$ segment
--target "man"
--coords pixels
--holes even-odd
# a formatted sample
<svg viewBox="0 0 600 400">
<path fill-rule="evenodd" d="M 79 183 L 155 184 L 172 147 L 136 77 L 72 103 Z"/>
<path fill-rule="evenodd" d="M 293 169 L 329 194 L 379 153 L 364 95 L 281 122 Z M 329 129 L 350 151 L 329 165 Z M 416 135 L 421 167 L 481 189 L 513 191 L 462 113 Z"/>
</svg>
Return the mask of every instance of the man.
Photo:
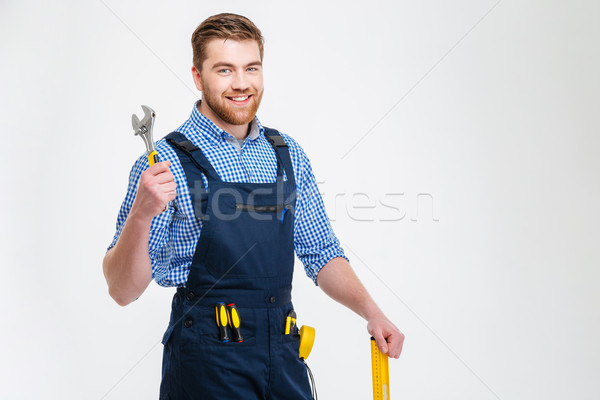
<svg viewBox="0 0 600 400">
<path fill-rule="evenodd" d="M 263 38 L 257 27 L 247 18 L 233 14 L 219 14 L 205 20 L 192 35 L 193 59 L 192 75 L 196 86 L 202 93 L 202 100 L 196 103 L 190 118 L 178 130 L 156 144 L 161 161 L 149 167 L 147 157 L 141 157 L 132 168 L 128 193 L 119 213 L 116 235 L 104 259 L 103 267 L 110 294 L 117 303 L 123 306 L 137 299 L 153 279 L 161 286 L 176 286 L 170 323 L 163 339 L 164 348 L 161 398 L 244 399 L 309 399 L 311 395 L 305 368 L 298 358 L 299 339 L 296 332 L 284 333 L 286 316 L 292 311 L 291 290 L 294 251 L 303 262 L 306 272 L 326 294 L 353 310 L 367 320 L 367 328 L 383 352 L 396 359 L 400 355 L 404 337 L 375 304 L 352 270 L 330 226 L 308 159 L 298 144 L 288 136 L 262 126 L 255 116 L 263 94 Z M 236 303 L 241 320 L 242 342 L 226 341 L 216 322 L 215 305 Z"/>
</svg>

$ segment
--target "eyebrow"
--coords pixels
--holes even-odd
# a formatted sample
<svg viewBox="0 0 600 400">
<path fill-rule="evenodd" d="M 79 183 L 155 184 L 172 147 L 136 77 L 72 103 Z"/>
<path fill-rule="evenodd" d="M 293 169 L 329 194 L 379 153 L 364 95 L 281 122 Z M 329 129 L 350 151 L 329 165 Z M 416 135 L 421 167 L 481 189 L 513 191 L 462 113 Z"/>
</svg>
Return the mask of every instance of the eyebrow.
<svg viewBox="0 0 600 400">
<path fill-rule="evenodd" d="M 235 65 L 232 64 L 227 62 L 216 62 L 212 67 L 212 69 L 223 67 L 235 68 Z M 256 61 L 251 62 L 244 66 L 245 68 L 253 66 L 262 66 L 262 62 L 258 60 Z"/>
</svg>

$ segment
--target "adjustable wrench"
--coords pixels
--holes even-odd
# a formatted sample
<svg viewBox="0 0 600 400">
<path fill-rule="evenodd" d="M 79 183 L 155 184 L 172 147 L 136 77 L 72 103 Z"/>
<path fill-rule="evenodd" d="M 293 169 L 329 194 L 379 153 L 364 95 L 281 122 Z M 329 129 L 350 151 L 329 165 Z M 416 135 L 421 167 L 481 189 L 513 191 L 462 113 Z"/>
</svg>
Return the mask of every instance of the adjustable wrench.
<svg viewBox="0 0 600 400">
<path fill-rule="evenodd" d="M 141 105 L 144 112 L 144 116 L 141 122 L 135 114 L 132 115 L 132 124 L 134 131 L 134 135 L 141 136 L 145 143 L 147 150 L 148 160 L 150 166 L 159 161 L 158 155 L 155 149 L 152 133 L 155 116 L 155 113 L 149 106 Z"/>
</svg>

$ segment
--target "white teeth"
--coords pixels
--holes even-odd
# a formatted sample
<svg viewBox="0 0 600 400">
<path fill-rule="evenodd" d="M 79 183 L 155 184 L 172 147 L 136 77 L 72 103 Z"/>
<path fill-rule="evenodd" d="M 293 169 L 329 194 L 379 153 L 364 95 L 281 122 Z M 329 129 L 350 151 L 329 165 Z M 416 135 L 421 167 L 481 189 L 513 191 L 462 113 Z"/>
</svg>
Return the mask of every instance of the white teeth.
<svg viewBox="0 0 600 400">
<path fill-rule="evenodd" d="M 237 101 L 245 101 L 250 96 L 245 96 L 241 97 L 232 97 L 232 100 Z"/>
</svg>

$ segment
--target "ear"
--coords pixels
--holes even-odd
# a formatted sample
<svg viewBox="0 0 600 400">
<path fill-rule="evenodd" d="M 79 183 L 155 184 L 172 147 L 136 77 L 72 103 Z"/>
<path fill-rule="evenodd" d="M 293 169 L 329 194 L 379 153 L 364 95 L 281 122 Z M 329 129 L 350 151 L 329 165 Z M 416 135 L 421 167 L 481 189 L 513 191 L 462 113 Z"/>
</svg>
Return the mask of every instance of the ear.
<svg viewBox="0 0 600 400">
<path fill-rule="evenodd" d="M 195 66 L 192 66 L 192 71 L 193 79 L 195 83 L 196 88 L 200 91 L 203 91 L 202 79 L 200 73 Z"/>
</svg>

